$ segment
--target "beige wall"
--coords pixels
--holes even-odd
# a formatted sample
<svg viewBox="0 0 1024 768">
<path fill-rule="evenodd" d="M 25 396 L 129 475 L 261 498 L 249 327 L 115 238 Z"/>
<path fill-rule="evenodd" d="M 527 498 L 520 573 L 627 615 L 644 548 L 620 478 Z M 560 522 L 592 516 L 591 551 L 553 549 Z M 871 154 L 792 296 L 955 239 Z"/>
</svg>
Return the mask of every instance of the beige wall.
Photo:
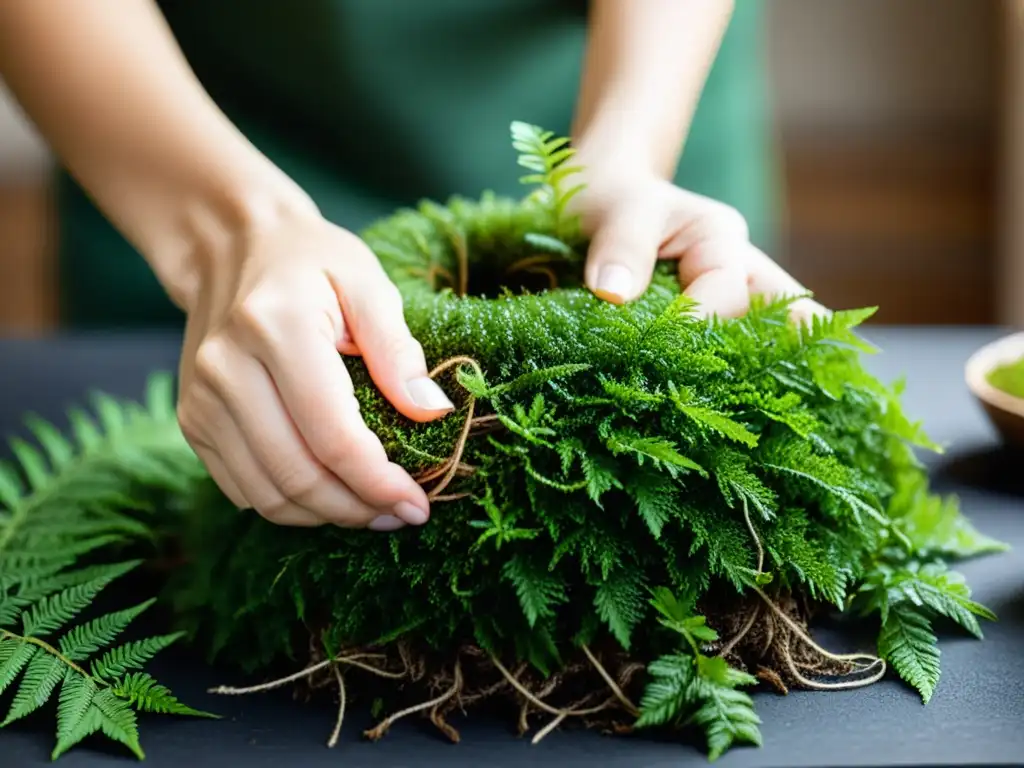
<svg viewBox="0 0 1024 768">
<path fill-rule="evenodd" d="M 973 129 L 982 128 L 994 104 L 995 85 L 992 74 L 991 27 L 998 0 L 764 0 L 768 3 L 770 61 L 779 119 L 784 129 L 803 131 L 817 128 L 918 130 L 937 126 Z"/>
</svg>

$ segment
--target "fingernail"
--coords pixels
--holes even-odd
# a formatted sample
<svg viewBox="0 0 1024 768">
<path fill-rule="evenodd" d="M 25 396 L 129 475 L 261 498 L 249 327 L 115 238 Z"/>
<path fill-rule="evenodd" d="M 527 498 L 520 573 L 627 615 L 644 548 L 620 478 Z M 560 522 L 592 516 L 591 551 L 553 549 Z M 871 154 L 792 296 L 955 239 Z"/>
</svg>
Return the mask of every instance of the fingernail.
<svg viewBox="0 0 1024 768">
<path fill-rule="evenodd" d="M 382 515 L 373 519 L 368 525 L 369 529 L 382 532 L 393 531 L 405 527 L 406 523 L 397 517 L 390 515 Z"/>
<path fill-rule="evenodd" d="M 428 377 L 424 377 L 411 380 L 407 384 L 407 389 L 412 400 L 417 406 L 426 410 L 454 410 L 455 406 L 436 383 Z"/>
<path fill-rule="evenodd" d="M 404 522 L 413 525 L 422 525 L 426 523 L 429 517 L 428 512 L 407 501 L 401 501 L 394 508 L 394 514 Z"/>
<path fill-rule="evenodd" d="M 595 292 L 599 297 L 614 303 L 621 303 L 625 301 L 625 297 L 630 294 L 632 286 L 632 276 L 630 270 L 622 265 L 610 264 L 602 267 L 599 273 L 597 285 Z"/>
</svg>

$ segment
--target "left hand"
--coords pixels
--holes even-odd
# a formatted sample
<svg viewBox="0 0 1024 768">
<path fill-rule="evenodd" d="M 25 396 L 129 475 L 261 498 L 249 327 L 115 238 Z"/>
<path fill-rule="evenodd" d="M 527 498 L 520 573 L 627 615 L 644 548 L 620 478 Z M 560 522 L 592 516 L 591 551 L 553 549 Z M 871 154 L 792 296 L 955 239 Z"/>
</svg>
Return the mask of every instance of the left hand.
<svg viewBox="0 0 1024 768">
<path fill-rule="evenodd" d="M 697 311 L 704 316 L 739 317 L 749 310 L 751 295 L 762 294 L 768 299 L 784 296 L 805 295 L 809 291 L 751 242 L 745 219 L 734 207 L 680 188 L 654 175 L 587 174 L 586 187 L 571 203 L 591 241 L 585 271 L 585 284 L 598 296 L 619 305 L 640 297 L 649 285 L 657 259 L 677 259 L 681 288 L 698 303 Z M 800 322 L 827 311 L 821 304 L 806 297 L 793 302 L 791 316 Z"/>
</svg>

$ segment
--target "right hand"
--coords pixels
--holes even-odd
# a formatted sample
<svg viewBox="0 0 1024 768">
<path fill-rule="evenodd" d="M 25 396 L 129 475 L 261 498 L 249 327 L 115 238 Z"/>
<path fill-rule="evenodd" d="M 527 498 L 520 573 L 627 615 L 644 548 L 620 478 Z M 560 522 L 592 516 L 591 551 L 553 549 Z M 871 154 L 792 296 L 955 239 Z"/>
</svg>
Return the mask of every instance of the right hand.
<svg viewBox="0 0 1024 768">
<path fill-rule="evenodd" d="M 401 297 L 370 249 L 357 237 L 313 213 L 275 215 L 213 258 L 197 258 L 198 272 L 184 304 L 188 314 L 182 360 L 178 415 L 184 434 L 224 493 L 241 508 L 252 508 L 274 523 L 296 526 L 334 525 L 385 530 L 427 522 L 430 504 L 424 491 L 401 467 L 389 461 L 378 437 L 364 424 L 341 353 L 362 355 L 375 384 L 398 411 L 416 422 L 430 421 L 451 412 L 455 407 L 428 375 L 424 354 L 405 323 Z"/>
</svg>

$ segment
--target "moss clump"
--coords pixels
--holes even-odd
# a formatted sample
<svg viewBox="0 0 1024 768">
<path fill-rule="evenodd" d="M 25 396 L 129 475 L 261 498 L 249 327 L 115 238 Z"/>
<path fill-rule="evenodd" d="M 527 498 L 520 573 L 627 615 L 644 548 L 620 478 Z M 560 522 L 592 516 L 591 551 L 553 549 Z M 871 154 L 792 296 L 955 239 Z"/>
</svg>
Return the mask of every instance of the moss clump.
<svg viewBox="0 0 1024 768">
<path fill-rule="evenodd" d="M 394 459 L 418 476 L 436 502 L 430 524 L 392 534 L 330 529 L 280 529 L 212 494 L 182 518 L 185 557 L 170 592 L 183 623 L 216 657 L 261 674 L 285 659 L 306 670 L 296 677 L 311 687 L 336 686 L 375 700 L 376 711 L 395 713 L 367 734 L 375 739 L 403 715 L 421 711 L 454 740 L 447 714 L 489 700 L 508 703 L 524 732 L 540 714 L 551 724 L 577 720 L 618 730 L 694 723 L 704 730 L 712 758 L 736 743 L 761 743 L 749 687 L 760 678 L 782 688 L 873 682 L 889 662 L 928 701 L 940 676 L 932 619 L 945 615 L 980 636 L 977 616 L 991 618 L 945 561 L 1001 548 L 973 529 L 952 500 L 931 495 L 913 446 L 934 447 L 900 408 L 900 388 L 882 385 L 861 366 L 860 355 L 871 350 L 852 331 L 871 311 L 839 312 L 801 328 L 787 320 L 788 301 L 757 304 L 745 319 L 705 321 L 694 316 L 670 268 L 659 268 L 649 292 L 627 307 L 610 306 L 579 286 L 586 241 L 564 212 L 573 170 L 565 140 L 517 123 L 513 141 L 539 190 L 521 202 L 488 196 L 399 212 L 363 233 L 405 296 L 407 320 L 460 410 L 437 424 L 406 422 L 382 399 L 358 361 L 349 360 L 363 413 Z M 881 627 L 877 648 L 867 655 L 837 656 L 812 643 L 805 623 L 820 608 L 866 617 Z"/>
<path fill-rule="evenodd" d="M 1019 359 L 1011 362 L 1001 364 L 988 373 L 987 379 L 990 384 L 1000 390 L 1015 397 L 1024 398 L 1024 356 Z"/>
</svg>

